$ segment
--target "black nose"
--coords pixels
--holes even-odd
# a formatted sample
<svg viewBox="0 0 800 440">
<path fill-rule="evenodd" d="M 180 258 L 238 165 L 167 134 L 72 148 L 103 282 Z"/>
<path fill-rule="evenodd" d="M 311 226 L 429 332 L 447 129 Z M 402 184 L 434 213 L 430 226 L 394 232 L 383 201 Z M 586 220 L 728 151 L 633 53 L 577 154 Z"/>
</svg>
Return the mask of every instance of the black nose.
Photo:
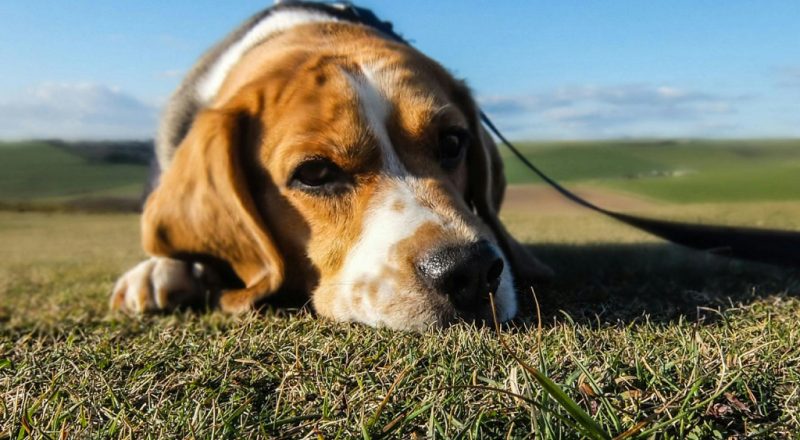
<svg viewBox="0 0 800 440">
<path fill-rule="evenodd" d="M 449 297 L 456 309 L 467 311 L 475 311 L 488 303 L 489 293 L 496 293 L 504 265 L 503 261 L 488 241 L 482 240 L 465 246 L 452 246 L 434 250 L 418 260 L 417 269 L 420 278 L 431 288 Z"/>
</svg>

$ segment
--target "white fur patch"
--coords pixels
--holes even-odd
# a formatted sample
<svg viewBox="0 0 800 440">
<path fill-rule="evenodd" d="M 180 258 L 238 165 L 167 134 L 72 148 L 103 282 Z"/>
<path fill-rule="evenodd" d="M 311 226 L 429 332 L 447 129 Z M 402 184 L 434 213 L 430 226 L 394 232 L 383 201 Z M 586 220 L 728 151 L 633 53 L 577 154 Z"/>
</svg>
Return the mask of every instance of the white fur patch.
<svg viewBox="0 0 800 440">
<path fill-rule="evenodd" d="M 368 126 L 377 140 L 381 151 L 385 170 L 394 176 L 401 176 L 408 174 L 395 151 L 385 125 L 391 112 L 391 106 L 386 85 L 380 82 L 377 72 L 362 66 L 363 76 L 356 77 L 346 74 L 351 85 L 357 94 L 361 109 L 362 115 L 367 121 Z"/>
<path fill-rule="evenodd" d="M 317 22 L 334 22 L 339 21 L 335 17 L 316 11 L 297 9 L 290 9 L 270 13 L 248 31 L 244 36 L 229 47 L 213 64 L 203 78 L 198 81 L 196 88 L 197 97 L 206 105 L 213 100 L 231 70 L 247 51 L 259 44 L 271 36 L 297 26 Z"/>
<path fill-rule="evenodd" d="M 396 301 L 415 292 L 403 292 L 394 277 L 385 275 L 395 271 L 402 262 L 392 260 L 390 252 L 396 244 L 413 235 L 420 226 L 430 222 L 441 226 L 445 221 L 430 210 L 421 205 L 406 183 L 399 180 L 385 193 L 377 195 L 367 212 L 359 241 L 351 249 L 345 262 L 340 277 L 340 283 L 345 286 L 335 304 L 337 315 L 372 325 L 386 325 L 392 317 L 382 316 L 380 304 Z M 393 208 L 397 203 L 404 207 L 399 213 Z M 367 291 L 375 287 L 375 295 L 370 296 Z"/>
<path fill-rule="evenodd" d="M 336 284 L 342 286 L 334 302 L 334 316 L 342 320 L 352 320 L 375 326 L 386 326 L 396 328 L 422 328 L 436 320 L 431 310 L 413 310 L 414 305 L 425 305 L 427 292 L 409 291 L 396 277 L 398 273 L 405 273 L 399 265 L 409 262 L 393 260 L 392 250 L 400 242 L 414 235 L 421 226 L 431 223 L 447 229 L 453 227 L 451 221 L 422 204 L 413 189 L 410 178 L 394 180 L 389 188 L 376 196 L 367 212 L 359 241 L 351 248 Z M 499 321 L 504 321 L 513 318 L 518 310 L 510 264 L 499 248 L 495 247 L 495 251 L 501 256 L 505 265 L 495 297 Z M 412 310 L 394 310 L 395 316 L 386 316 L 384 312 L 390 304 L 406 304 Z M 476 235 L 462 238 L 467 242 L 477 240 Z M 403 206 L 399 212 L 394 206 Z"/>
<path fill-rule="evenodd" d="M 499 247 L 493 246 L 502 259 L 504 264 L 504 269 L 501 275 L 495 299 L 497 308 L 497 319 L 501 322 L 512 319 L 517 313 L 518 308 L 516 294 L 514 287 L 514 281 L 511 272 L 511 265 L 502 251 Z"/>
</svg>

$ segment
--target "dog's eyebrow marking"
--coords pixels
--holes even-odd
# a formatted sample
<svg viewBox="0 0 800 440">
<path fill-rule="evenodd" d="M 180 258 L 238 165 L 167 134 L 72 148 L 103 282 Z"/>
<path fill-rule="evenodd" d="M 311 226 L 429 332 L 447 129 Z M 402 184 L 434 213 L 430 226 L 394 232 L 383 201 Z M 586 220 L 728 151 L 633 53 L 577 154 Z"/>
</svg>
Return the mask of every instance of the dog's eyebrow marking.
<svg viewBox="0 0 800 440">
<path fill-rule="evenodd" d="M 438 107 L 433 111 L 431 112 L 430 119 L 435 119 L 441 115 L 445 114 L 448 111 L 455 107 L 450 103 L 447 103 Z"/>
<path fill-rule="evenodd" d="M 198 97 L 202 103 L 207 104 L 213 100 L 231 70 L 247 51 L 274 35 L 299 25 L 318 22 L 335 22 L 340 21 L 333 16 L 320 12 L 308 10 L 293 9 L 295 10 L 273 11 L 251 26 L 247 32 L 223 51 L 216 59 L 206 72 L 198 81 L 195 88 Z"/>
<path fill-rule="evenodd" d="M 371 132 L 378 142 L 381 151 L 385 169 L 390 174 L 396 176 L 405 176 L 407 172 L 393 146 L 387 130 L 386 125 L 391 113 L 391 105 L 386 93 L 384 85 L 376 70 L 362 65 L 360 74 L 344 73 L 356 93 L 360 104 L 362 115 L 366 120 Z"/>
</svg>

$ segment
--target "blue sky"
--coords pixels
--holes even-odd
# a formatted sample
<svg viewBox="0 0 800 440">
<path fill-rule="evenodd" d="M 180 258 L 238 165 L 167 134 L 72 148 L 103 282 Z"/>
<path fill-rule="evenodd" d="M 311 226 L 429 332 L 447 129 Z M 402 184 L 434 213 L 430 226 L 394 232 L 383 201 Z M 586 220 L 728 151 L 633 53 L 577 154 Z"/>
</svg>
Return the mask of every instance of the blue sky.
<svg viewBox="0 0 800 440">
<path fill-rule="evenodd" d="M 368 1 L 359 2 L 395 24 L 396 29 L 471 85 L 482 105 L 511 136 L 518 139 L 559 139 L 643 137 L 800 137 L 800 1 L 789 1 L 527 1 Z M 72 0 L 68 2 L 13 0 L 0 3 L 0 58 L 0 138 L 50 137 L 85 138 L 143 138 L 152 137 L 160 108 L 197 56 L 245 18 L 272 2 L 243 0 L 131 1 Z"/>
</svg>

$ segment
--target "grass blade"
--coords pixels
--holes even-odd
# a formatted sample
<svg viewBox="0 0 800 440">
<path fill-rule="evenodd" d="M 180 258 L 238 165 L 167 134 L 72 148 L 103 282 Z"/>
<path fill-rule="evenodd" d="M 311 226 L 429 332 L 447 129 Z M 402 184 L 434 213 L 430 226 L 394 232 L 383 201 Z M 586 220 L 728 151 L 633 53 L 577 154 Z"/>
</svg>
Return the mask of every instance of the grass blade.
<svg viewBox="0 0 800 440">
<path fill-rule="evenodd" d="M 490 299 L 495 328 L 497 333 L 499 342 L 506 352 L 535 379 L 544 390 L 565 410 L 577 421 L 584 435 L 594 439 L 603 440 L 607 440 L 611 438 L 593 418 L 588 414 L 554 382 L 535 368 L 529 365 L 525 362 L 508 346 L 503 338 L 499 323 L 496 316 L 496 310 L 493 295 L 490 295 Z"/>
</svg>

